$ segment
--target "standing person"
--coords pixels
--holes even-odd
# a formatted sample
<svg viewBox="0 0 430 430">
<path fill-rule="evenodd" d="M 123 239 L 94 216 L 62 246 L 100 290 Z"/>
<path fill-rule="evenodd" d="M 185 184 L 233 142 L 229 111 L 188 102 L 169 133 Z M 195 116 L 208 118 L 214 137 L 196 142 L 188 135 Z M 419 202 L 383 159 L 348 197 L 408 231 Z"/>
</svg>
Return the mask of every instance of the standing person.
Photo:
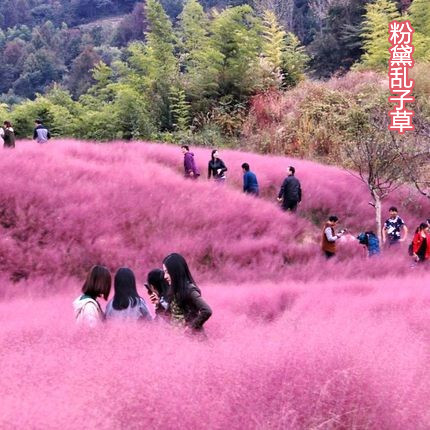
<svg viewBox="0 0 430 430">
<path fill-rule="evenodd" d="M 324 226 L 322 237 L 322 249 L 326 257 L 330 258 L 336 255 L 336 241 L 344 234 L 346 230 L 342 230 L 337 233 L 335 229 L 338 223 L 338 216 L 330 216 Z"/>
<path fill-rule="evenodd" d="M 4 149 L 5 148 L 15 148 L 15 133 L 13 128 L 11 122 L 7 121 L 4 121 L 3 132 Z"/>
<path fill-rule="evenodd" d="M 111 287 L 111 275 L 108 269 L 103 266 L 97 265 L 92 267 L 82 288 L 82 294 L 73 303 L 75 313 L 75 317 L 78 324 L 82 324 L 90 327 L 94 327 L 104 320 L 104 314 L 97 299 L 102 296 L 107 301 Z"/>
<path fill-rule="evenodd" d="M 295 176 L 295 169 L 293 166 L 289 166 L 288 171 L 288 176 L 284 180 L 280 190 L 278 194 L 278 201 L 282 203 L 282 210 L 286 211 L 290 210 L 291 212 L 295 212 L 299 203 L 301 202 L 302 198 L 302 194 L 301 185 L 299 181 Z"/>
<path fill-rule="evenodd" d="M 33 135 L 33 139 L 37 141 L 39 144 L 43 144 L 47 142 L 51 137 L 49 130 L 43 125 L 41 120 L 37 119 L 36 121 L 35 119 L 35 126 Z"/>
<path fill-rule="evenodd" d="M 398 216 L 398 211 L 396 207 L 392 206 L 389 210 L 390 218 L 385 221 L 384 226 L 382 232 L 382 237 L 383 243 L 386 243 L 388 238 L 388 243 L 390 246 L 399 244 L 401 242 L 405 241 L 407 236 L 408 232 L 406 225 L 400 216 Z M 401 232 L 403 229 L 403 237 Z"/>
<path fill-rule="evenodd" d="M 225 172 L 228 170 L 224 162 L 219 157 L 218 150 L 214 149 L 211 154 L 211 159 L 208 164 L 208 180 L 213 176 L 214 180 L 222 184 L 226 179 Z"/>
<path fill-rule="evenodd" d="M 167 256 L 163 262 L 163 268 L 166 280 L 169 284 L 171 288 L 170 293 L 171 297 L 169 301 L 171 320 L 174 324 L 185 327 L 194 332 L 202 332 L 204 323 L 211 317 L 212 311 L 208 304 L 202 299 L 200 289 L 197 287 L 184 257 L 176 253 L 174 253 Z"/>
<path fill-rule="evenodd" d="M 189 147 L 188 145 L 182 145 L 181 148 L 182 152 L 184 155 L 184 165 L 185 177 L 191 178 L 193 179 L 197 179 L 200 175 L 199 171 L 195 163 L 194 157 L 194 153 L 190 152 Z"/>
<path fill-rule="evenodd" d="M 418 262 L 423 262 L 430 259 L 430 235 L 429 228 L 426 223 L 421 223 L 416 232 L 413 239 L 412 244 L 412 249 L 414 258 Z"/>
<path fill-rule="evenodd" d="M 241 167 L 242 167 L 243 173 L 243 190 L 245 193 L 252 194 L 256 196 L 258 196 L 259 192 L 259 188 L 257 179 L 256 175 L 252 172 L 250 171 L 250 167 L 248 163 L 243 163 Z"/>
<path fill-rule="evenodd" d="M 163 269 L 153 269 L 148 273 L 147 278 L 147 283 L 145 286 L 147 287 L 151 302 L 155 305 L 155 309 L 156 315 L 161 317 L 170 318 L 169 293 L 169 285 L 165 278 Z"/>
<path fill-rule="evenodd" d="M 144 320 L 151 321 L 152 317 L 147 307 L 144 299 L 140 297 L 137 291 L 135 276 L 132 270 L 128 268 L 119 268 L 115 275 L 114 282 L 114 296 L 107 305 L 106 310 L 106 319 L 113 319 Z"/>
</svg>

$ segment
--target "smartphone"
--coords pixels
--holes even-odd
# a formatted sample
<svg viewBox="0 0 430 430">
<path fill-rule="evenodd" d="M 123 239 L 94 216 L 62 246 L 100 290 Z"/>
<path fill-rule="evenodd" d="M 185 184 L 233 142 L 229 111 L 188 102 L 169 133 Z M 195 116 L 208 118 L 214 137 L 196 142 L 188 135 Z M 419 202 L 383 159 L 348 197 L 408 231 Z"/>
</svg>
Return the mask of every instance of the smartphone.
<svg viewBox="0 0 430 430">
<path fill-rule="evenodd" d="M 145 286 L 147 290 L 149 295 L 153 294 L 154 292 L 154 291 L 151 287 L 151 286 L 146 283 L 143 285 Z"/>
</svg>

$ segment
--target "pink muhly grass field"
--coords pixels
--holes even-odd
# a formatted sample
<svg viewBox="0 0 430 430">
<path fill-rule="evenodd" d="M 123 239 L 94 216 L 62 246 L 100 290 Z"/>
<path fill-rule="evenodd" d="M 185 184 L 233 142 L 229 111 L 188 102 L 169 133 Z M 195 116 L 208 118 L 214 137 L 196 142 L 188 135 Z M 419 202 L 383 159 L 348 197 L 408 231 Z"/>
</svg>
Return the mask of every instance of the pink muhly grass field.
<svg viewBox="0 0 430 430">
<path fill-rule="evenodd" d="M 320 220 L 329 213 L 336 213 L 355 234 L 374 225 L 365 187 L 342 170 L 309 162 L 230 151 L 219 152 L 229 168 L 227 184 L 220 187 L 201 179 L 196 183 L 182 179 L 182 156 L 178 147 L 140 143 L 100 145 L 58 140 L 45 147 L 23 142 L 15 151 L 4 151 L 1 158 L 0 209 L 0 271 L 1 275 L 0 328 L 0 429 L 95 429 L 183 428 L 238 429 L 424 429 L 430 428 L 430 366 L 429 361 L 430 277 L 428 264 L 413 268 L 405 247 L 371 261 L 364 258 L 362 248 L 354 241 L 339 243 L 339 259 L 326 263 L 319 252 Z M 106 325 L 91 332 L 75 328 L 71 303 L 78 294 L 86 272 L 95 262 L 107 265 L 114 271 L 125 264 L 135 271 L 142 296 L 147 299 L 143 286 L 147 271 L 160 265 L 164 256 L 173 251 L 182 252 L 214 313 L 206 325 L 209 341 L 199 342 L 160 324 Z M 281 213 L 273 200 L 289 163 L 294 163 L 305 194 L 298 216 Z M 241 164 L 248 161 L 260 180 L 263 198 L 257 199 L 241 194 Z M 415 208 L 409 202 L 400 213 L 411 229 L 430 213 L 425 201 Z M 210 150 L 194 151 L 203 176 Z M 402 207 L 404 191 L 394 194 L 388 203 Z"/>
</svg>

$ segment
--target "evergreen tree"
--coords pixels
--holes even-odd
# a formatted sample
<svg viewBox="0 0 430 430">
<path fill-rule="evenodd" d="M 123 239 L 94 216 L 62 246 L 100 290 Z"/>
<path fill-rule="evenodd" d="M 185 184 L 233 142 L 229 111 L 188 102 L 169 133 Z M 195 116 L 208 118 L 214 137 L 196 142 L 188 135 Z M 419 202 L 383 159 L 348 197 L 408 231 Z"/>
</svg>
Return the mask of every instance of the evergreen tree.
<svg viewBox="0 0 430 430">
<path fill-rule="evenodd" d="M 171 90 L 170 97 L 171 103 L 172 121 L 174 130 L 177 131 L 184 132 L 188 130 L 190 121 L 190 104 L 187 102 L 185 93 L 183 89 L 173 87 Z"/>
<path fill-rule="evenodd" d="M 219 58 L 223 60 L 217 65 L 218 69 L 218 92 L 220 96 L 230 96 L 237 101 L 241 101 L 254 92 L 258 84 L 256 73 L 261 42 L 259 35 L 260 31 L 260 24 L 254 13 L 253 9 L 248 5 L 244 5 L 226 9 L 216 15 L 211 27 L 212 33 L 210 47 L 219 54 Z"/>
<path fill-rule="evenodd" d="M 410 18 L 411 23 L 416 32 L 423 34 L 425 36 L 430 37 L 430 2 L 427 0 L 414 0 L 409 8 Z"/>
<path fill-rule="evenodd" d="M 388 30 L 389 22 L 396 20 L 401 20 L 401 16 L 396 7 L 395 3 L 390 0 L 379 0 L 366 6 L 366 12 L 362 35 L 364 42 L 364 54 L 361 60 L 363 66 L 378 69 L 385 69 L 388 65 L 388 61 L 390 57 L 389 47 L 391 46 L 388 39 L 389 35 Z"/>
<path fill-rule="evenodd" d="M 158 0 L 147 0 L 145 8 L 148 24 L 148 29 L 146 33 L 146 44 L 148 61 L 153 62 L 157 71 L 158 79 L 162 81 L 171 79 L 176 77 L 177 71 L 177 61 L 174 55 L 174 50 L 176 39 L 173 31 L 172 24 L 164 10 L 161 4 Z"/>
<path fill-rule="evenodd" d="M 172 128 L 172 118 L 170 110 L 170 91 L 172 87 L 178 80 L 179 69 L 177 60 L 174 54 L 176 40 L 171 23 L 158 0 L 147 0 L 145 8 L 147 22 L 146 43 L 134 42 L 128 48 L 129 57 L 126 65 L 122 66 L 123 81 L 145 98 L 145 104 L 151 105 L 151 113 L 154 121 L 158 126 L 160 130 L 168 130 Z"/>
<path fill-rule="evenodd" d="M 185 68 L 196 63 L 201 52 L 208 48 L 209 39 L 208 35 L 209 23 L 207 16 L 202 7 L 197 0 L 188 0 L 185 4 L 182 12 L 179 16 L 178 31 L 179 46 L 181 54 L 181 61 Z"/>
<path fill-rule="evenodd" d="M 411 24 L 415 31 L 413 38 L 413 45 L 415 46 L 414 57 L 415 60 L 419 60 L 430 61 L 430 0 L 414 0 L 409 9 L 410 16 L 409 17 Z"/>
<path fill-rule="evenodd" d="M 283 63 L 283 57 L 286 49 L 285 40 L 286 33 L 279 24 L 275 14 L 271 11 L 267 10 L 263 12 L 262 35 L 263 39 L 262 48 L 262 57 L 266 60 L 270 67 L 274 82 L 280 76 Z"/>
<path fill-rule="evenodd" d="M 301 44 L 298 38 L 293 33 L 289 32 L 286 37 L 286 47 L 282 59 L 282 70 L 283 82 L 285 86 L 291 86 L 298 85 L 296 84 L 305 78 L 305 71 L 309 62 L 309 58 L 304 47 Z"/>
</svg>

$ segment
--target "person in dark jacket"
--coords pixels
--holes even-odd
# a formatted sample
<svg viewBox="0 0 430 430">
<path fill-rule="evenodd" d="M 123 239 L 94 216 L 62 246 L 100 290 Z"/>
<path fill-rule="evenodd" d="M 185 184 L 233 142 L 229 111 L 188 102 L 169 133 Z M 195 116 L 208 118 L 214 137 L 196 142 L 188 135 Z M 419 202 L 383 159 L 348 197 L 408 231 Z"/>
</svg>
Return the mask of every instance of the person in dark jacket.
<svg viewBox="0 0 430 430">
<path fill-rule="evenodd" d="M 195 163 L 194 156 L 194 154 L 190 152 L 189 147 L 188 145 L 182 145 L 181 148 L 184 155 L 184 165 L 185 177 L 191 178 L 193 179 L 197 179 L 200 175 L 199 171 Z"/>
<path fill-rule="evenodd" d="M 252 172 L 250 171 L 250 167 L 248 163 L 243 163 L 241 167 L 242 167 L 244 175 L 243 178 L 243 190 L 245 193 L 252 194 L 258 196 L 259 192 L 259 188 L 257 179 L 256 175 Z"/>
<path fill-rule="evenodd" d="M 11 123 L 8 121 L 4 121 L 3 133 L 4 147 L 5 148 L 15 148 L 15 133 Z"/>
<path fill-rule="evenodd" d="M 197 287 L 184 257 L 176 253 L 172 253 L 165 258 L 163 262 L 163 267 L 165 278 L 170 286 L 170 294 L 169 303 L 171 320 L 172 324 L 185 327 L 192 332 L 202 332 L 204 323 L 211 317 L 212 311 L 208 304 L 204 301 L 201 295 L 201 290 Z"/>
<path fill-rule="evenodd" d="M 35 123 L 35 127 L 33 135 L 33 139 L 37 141 L 38 143 L 43 144 L 47 142 L 51 137 L 49 130 L 43 125 L 41 120 L 36 120 Z"/>
<path fill-rule="evenodd" d="M 208 179 L 210 179 L 212 175 L 214 179 L 214 180 L 218 182 L 224 182 L 226 178 L 225 172 L 228 170 L 224 162 L 219 157 L 218 150 L 214 149 L 211 154 L 211 159 L 208 164 Z"/>
<path fill-rule="evenodd" d="M 295 176 L 295 169 L 293 166 L 289 166 L 288 171 L 288 176 L 284 180 L 278 195 L 278 201 L 282 203 L 282 208 L 285 212 L 289 210 L 292 212 L 296 212 L 297 206 L 301 201 L 302 197 L 302 193 L 301 186 L 299 180 Z"/>
</svg>

